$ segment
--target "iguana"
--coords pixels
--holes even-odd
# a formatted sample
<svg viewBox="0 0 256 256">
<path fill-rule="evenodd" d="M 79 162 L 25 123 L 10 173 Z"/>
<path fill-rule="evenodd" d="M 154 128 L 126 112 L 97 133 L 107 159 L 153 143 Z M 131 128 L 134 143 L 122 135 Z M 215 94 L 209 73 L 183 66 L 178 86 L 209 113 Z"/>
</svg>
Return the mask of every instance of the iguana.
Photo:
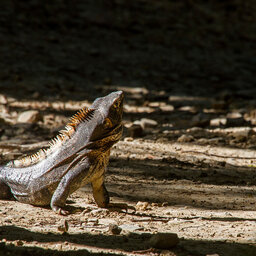
<svg viewBox="0 0 256 256">
<path fill-rule="evenodd" d="M 74 115 L 66 126 L 50 143 L 49 148 L 39 150 L 37 153 L 9 163 L 5 166 L 0 166 L 0 199 L 11 199 L 12 197 L 21 202 L 39 206 L 43 206 L 50 205 L 51 209 L 56 212 L 63 215 L 67 215 L 69 211 L 62 209 L 65 205 L 67 197 L 72 193 L 85 184 L 90 183 L 92 184 L 93 195 L 96 202 L 99 207 L 107 207 L 109 203 L 109 196 L 104 184 L 104 174 L 108 164 L 111 147 L 120 139 L 122 133 L 123 91 L 116 91 L 104 97 L 97 98 L 89 108 L 83 108 Z"/>
</svg>

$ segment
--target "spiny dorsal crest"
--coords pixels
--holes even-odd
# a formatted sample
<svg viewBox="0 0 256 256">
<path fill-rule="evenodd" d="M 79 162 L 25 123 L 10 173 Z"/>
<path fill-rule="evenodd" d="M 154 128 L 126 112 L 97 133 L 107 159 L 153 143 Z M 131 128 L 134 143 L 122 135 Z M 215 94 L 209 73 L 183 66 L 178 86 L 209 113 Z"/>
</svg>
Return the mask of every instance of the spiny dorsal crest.
<svg viewBox="0 0 256 256">
<path fill-rule="evenodd" d="M 58 135 L 49 142 L 49 146 L 45 149 L 41 149 L 37 152 L 29 156 L 26 156 L 20 159 L 15 160 L 8 163 L 8 166 L 17 167 L 24 167 L 32 165 L 37 163 L 44 159 L 62 145 L 62 143 L 66 141 L 71 138 L 79 124 L 86 121 L 89 121 L 92 117 L 95 110 L 91 109 L 84 108 L 80 110 L 70 118 L 70 122 L 65 126 L 65 129 L 60 131 Z"/>
</svg>

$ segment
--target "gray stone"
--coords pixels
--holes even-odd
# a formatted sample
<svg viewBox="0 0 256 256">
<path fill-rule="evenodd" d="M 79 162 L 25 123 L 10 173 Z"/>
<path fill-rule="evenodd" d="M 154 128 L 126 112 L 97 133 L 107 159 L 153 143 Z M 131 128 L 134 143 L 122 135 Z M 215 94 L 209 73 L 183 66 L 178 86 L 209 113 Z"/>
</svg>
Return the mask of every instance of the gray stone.
<svg viewBox="0 0 256 256">
<path fill-rule="evenodd" d="M 186 142 L 190 142 L 194 140 L 194 137 L 192 135 L 188 135 L 184 134 L 178 138 L 177 141 L 182 143 Z"/>
<path fill-rule="evenodd" d="M 141 121 L 142 126 L 146 128 L 151 127 L 156 127 L 158 125 L 157 121 L 153 120 L 154 119 L 143 118 L 139 121 Z"/>
<path fill-rule="evenodd" d="M 227 121 L 227 118 L 216 118 L 211 120 L 210 121 L 210 126 L 222 126 L 226 125 Z"/>
<path fill-rule="evenodd" d="M 30 110 L 28 111 L 22 112 L 18 117 L 17 122 L 20 123 L 36 123 L 41 120 L 42 120 L 42 117 L 40 113 L 38 112 L 40 111 L 34 110 Z"/>
<path fill-rule="evenodd" d="M 123 230 L 127 231 L 132 232 L 139 230 L 141 230 L 144 228 L 137 225 L 125 224 L 122 225 L 118 226 Z"/>
<path fill-rule="evenodd" d="M 110 224 L 109 227 L 109 232 L 115 235 L 119 235 L 121 233 L 122 229 L 122 227 L 121 229 L 118 225 L 114 224 Z"/>
</svg>

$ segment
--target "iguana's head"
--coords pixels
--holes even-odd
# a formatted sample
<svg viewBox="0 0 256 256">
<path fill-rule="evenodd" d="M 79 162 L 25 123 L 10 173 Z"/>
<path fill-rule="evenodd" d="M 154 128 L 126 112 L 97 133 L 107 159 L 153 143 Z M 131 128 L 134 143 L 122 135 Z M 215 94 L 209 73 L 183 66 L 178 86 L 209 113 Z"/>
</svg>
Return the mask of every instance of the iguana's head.
<svg viewBox="0 0 256 256">
<path fill-rule="evenodd" d="M 94 128 L 91 138 L 92 141 L 99 140 L 107 137 L 111 140 L 115 141 L 120 139 L 122 132 L 122 124 L 123 102 L 124 96 L 122 91 L 117 91 L 110 94 L 104 97 L 98 98 L 95 100 L 89 109 L 95 109 L 93 115 L 97 124 Z"/>
</svg>

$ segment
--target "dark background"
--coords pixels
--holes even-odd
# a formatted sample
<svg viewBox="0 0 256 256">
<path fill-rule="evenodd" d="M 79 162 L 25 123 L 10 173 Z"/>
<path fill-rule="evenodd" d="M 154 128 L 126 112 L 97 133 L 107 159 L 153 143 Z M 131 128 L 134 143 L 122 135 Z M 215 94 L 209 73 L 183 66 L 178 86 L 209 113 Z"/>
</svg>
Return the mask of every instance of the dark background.
<svg viewBox="0 0 256 256">
<path fill-rule="evenodd" d="M 92 99 L 102 94 L 101 85 L 114 85 L 134 87 L 145 87 L 151 90 L 162 90 L 169 95 L 188 95 L 232 98 L 237 101 L 241 98 L 253 100 L 255 95 L 256 47 L 256 6 L 255 1 L 232 0 L 222 1 L 213 0 L 181 1 L 170 1 L 166 0 L 156 1 L 135 0 L 130 1 L 118 0 L 114 1 L 92 0 L 71 0 L 45 1 L 33 0 L 27 1 L 8 0 L 0 2 L 0 92 L 18 98 L 26 99 L 32 97 L 43 99 L 55 98 L 81 100 L 85 99 Z"/>
</svg>

